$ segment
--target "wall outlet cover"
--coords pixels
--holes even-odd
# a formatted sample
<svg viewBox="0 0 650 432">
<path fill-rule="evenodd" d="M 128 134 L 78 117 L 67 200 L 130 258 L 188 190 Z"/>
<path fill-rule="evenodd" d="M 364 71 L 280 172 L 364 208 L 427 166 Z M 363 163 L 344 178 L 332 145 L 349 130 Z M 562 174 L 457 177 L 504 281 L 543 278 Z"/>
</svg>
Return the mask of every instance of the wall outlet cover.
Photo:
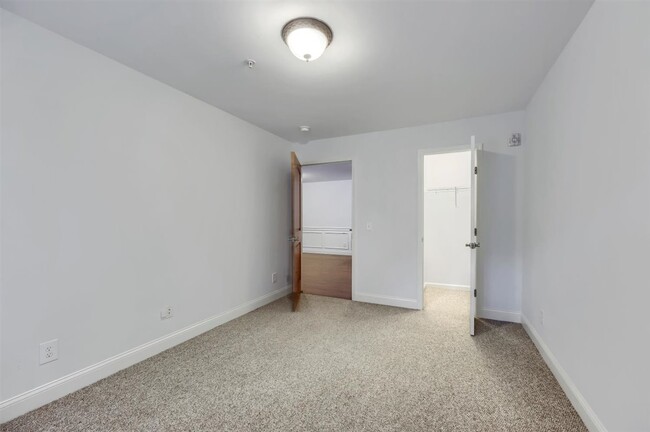
<svg viewBox="0 0 650 432">
<path fill-rule="evenodd" d="M 160 315 L 161 320 L 163 320 L 168 319 L 173 317 L 173 310 L 171 306 L 167 306 L 161 310 Z"/>
<path fill-rule="evenodd" d="M 54 339 L 49 341 L 41 343 L 39 347 L 40 347 L 39 354 L 40 364 L 42 365 L 54 361 L 58 359 L 58 339 Z"/>
</svg>

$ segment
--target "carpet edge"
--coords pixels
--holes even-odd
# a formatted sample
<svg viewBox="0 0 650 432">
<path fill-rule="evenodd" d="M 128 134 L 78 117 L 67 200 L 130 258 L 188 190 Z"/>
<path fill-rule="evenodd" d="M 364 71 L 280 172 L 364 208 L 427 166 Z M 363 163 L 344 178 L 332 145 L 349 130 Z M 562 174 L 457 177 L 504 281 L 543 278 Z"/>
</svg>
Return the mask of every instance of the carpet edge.
<svg viewBox="0 0 650 432">
<path fill-rule="evenodd" d="M 236 307 L 215 316 L 205 319 L 99 362 L 0 402 L 0 424 L 4 423 L 96 382 L 117 372 L 140 362 L 199 335 L 216 327 L 272 302 L 288 294 L 291 290 L 291 286 L 286 286 L 244 303 Z"/>
<path fill-rule="evenodd" d="M 607 432 L 607 430 L 591 407 L 575 385 L 566 371 L 560 364 L 557 359 L 527 318 L 523 313 L 521 316 L 521 323 L 526 332 L 535 345 L 547 365 L 557 380 L 569 400 L 583 421 L 590 432 Z"/>
<path fill-rule="evenodd" d="M 366 293 L 355 293 L 353 290 L 352 297 L 353 301 L 397 307 L 409 309 L 421 309 L 416 299 L 404 298 Z"/>
</svg>

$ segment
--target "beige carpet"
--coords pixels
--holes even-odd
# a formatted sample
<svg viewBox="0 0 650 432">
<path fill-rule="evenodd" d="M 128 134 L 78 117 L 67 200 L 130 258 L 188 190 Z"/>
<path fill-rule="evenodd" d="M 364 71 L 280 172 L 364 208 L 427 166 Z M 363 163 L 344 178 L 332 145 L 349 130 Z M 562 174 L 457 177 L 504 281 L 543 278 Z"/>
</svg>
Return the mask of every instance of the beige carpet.
<svg viewBox="0 0 650 432">
<path fill-rule="evenodd" d="M 467 292 L 427 290 L 425 311 L 414 311 L 306 295 L 298 313 L 291 313 L 289 301 L 282 299 L 4 425 L 0 431 L 582 431 L 586 429 L 520 325 L 484 321 L 479 324 L 477 337 L 467 336 Z"/>
</svg>

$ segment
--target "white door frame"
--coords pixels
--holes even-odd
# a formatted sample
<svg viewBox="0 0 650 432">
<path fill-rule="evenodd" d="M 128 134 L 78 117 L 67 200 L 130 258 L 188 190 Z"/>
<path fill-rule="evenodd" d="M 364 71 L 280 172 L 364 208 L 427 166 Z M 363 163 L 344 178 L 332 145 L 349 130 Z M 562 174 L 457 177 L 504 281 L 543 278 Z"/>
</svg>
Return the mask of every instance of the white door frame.
<svg viewBox="0 0 650 432">
<path fill-rule="evenodd" d="M 418 309 L 422 310 L 424 303 L 424 160 L 425 156 L 441 154 L 466 152 L 471 150 L 471 145 L 459 146 L 442 148 L 420 149 L 418 152 L 418 244 L 417 267 L 417 281 L 420 294 L 417 299 L 418 303 Z"/>
</svg>

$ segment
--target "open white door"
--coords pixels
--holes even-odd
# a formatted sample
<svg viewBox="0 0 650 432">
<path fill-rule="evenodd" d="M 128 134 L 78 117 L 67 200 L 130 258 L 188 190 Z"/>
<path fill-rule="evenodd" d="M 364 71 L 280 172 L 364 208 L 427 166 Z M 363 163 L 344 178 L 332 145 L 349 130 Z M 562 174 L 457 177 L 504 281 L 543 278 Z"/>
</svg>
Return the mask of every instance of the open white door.
<svg viewBox="0 0 650 432">
<path fill-rule="evenodd" d="M 478 173 L 479 151 L 475 140 L 475 136 L 471 136 L 471 198 L 470 209 L 471 207 L 470 243 L 465 245 L 471 249 L 470 274 L 470 312 L 469 317 L 470 323 L 470 335 L 474 336 L 475 332 L 476 304 L 477 296 L 477 256 L 480 245 L 478 238 Z"/>
</svg>

